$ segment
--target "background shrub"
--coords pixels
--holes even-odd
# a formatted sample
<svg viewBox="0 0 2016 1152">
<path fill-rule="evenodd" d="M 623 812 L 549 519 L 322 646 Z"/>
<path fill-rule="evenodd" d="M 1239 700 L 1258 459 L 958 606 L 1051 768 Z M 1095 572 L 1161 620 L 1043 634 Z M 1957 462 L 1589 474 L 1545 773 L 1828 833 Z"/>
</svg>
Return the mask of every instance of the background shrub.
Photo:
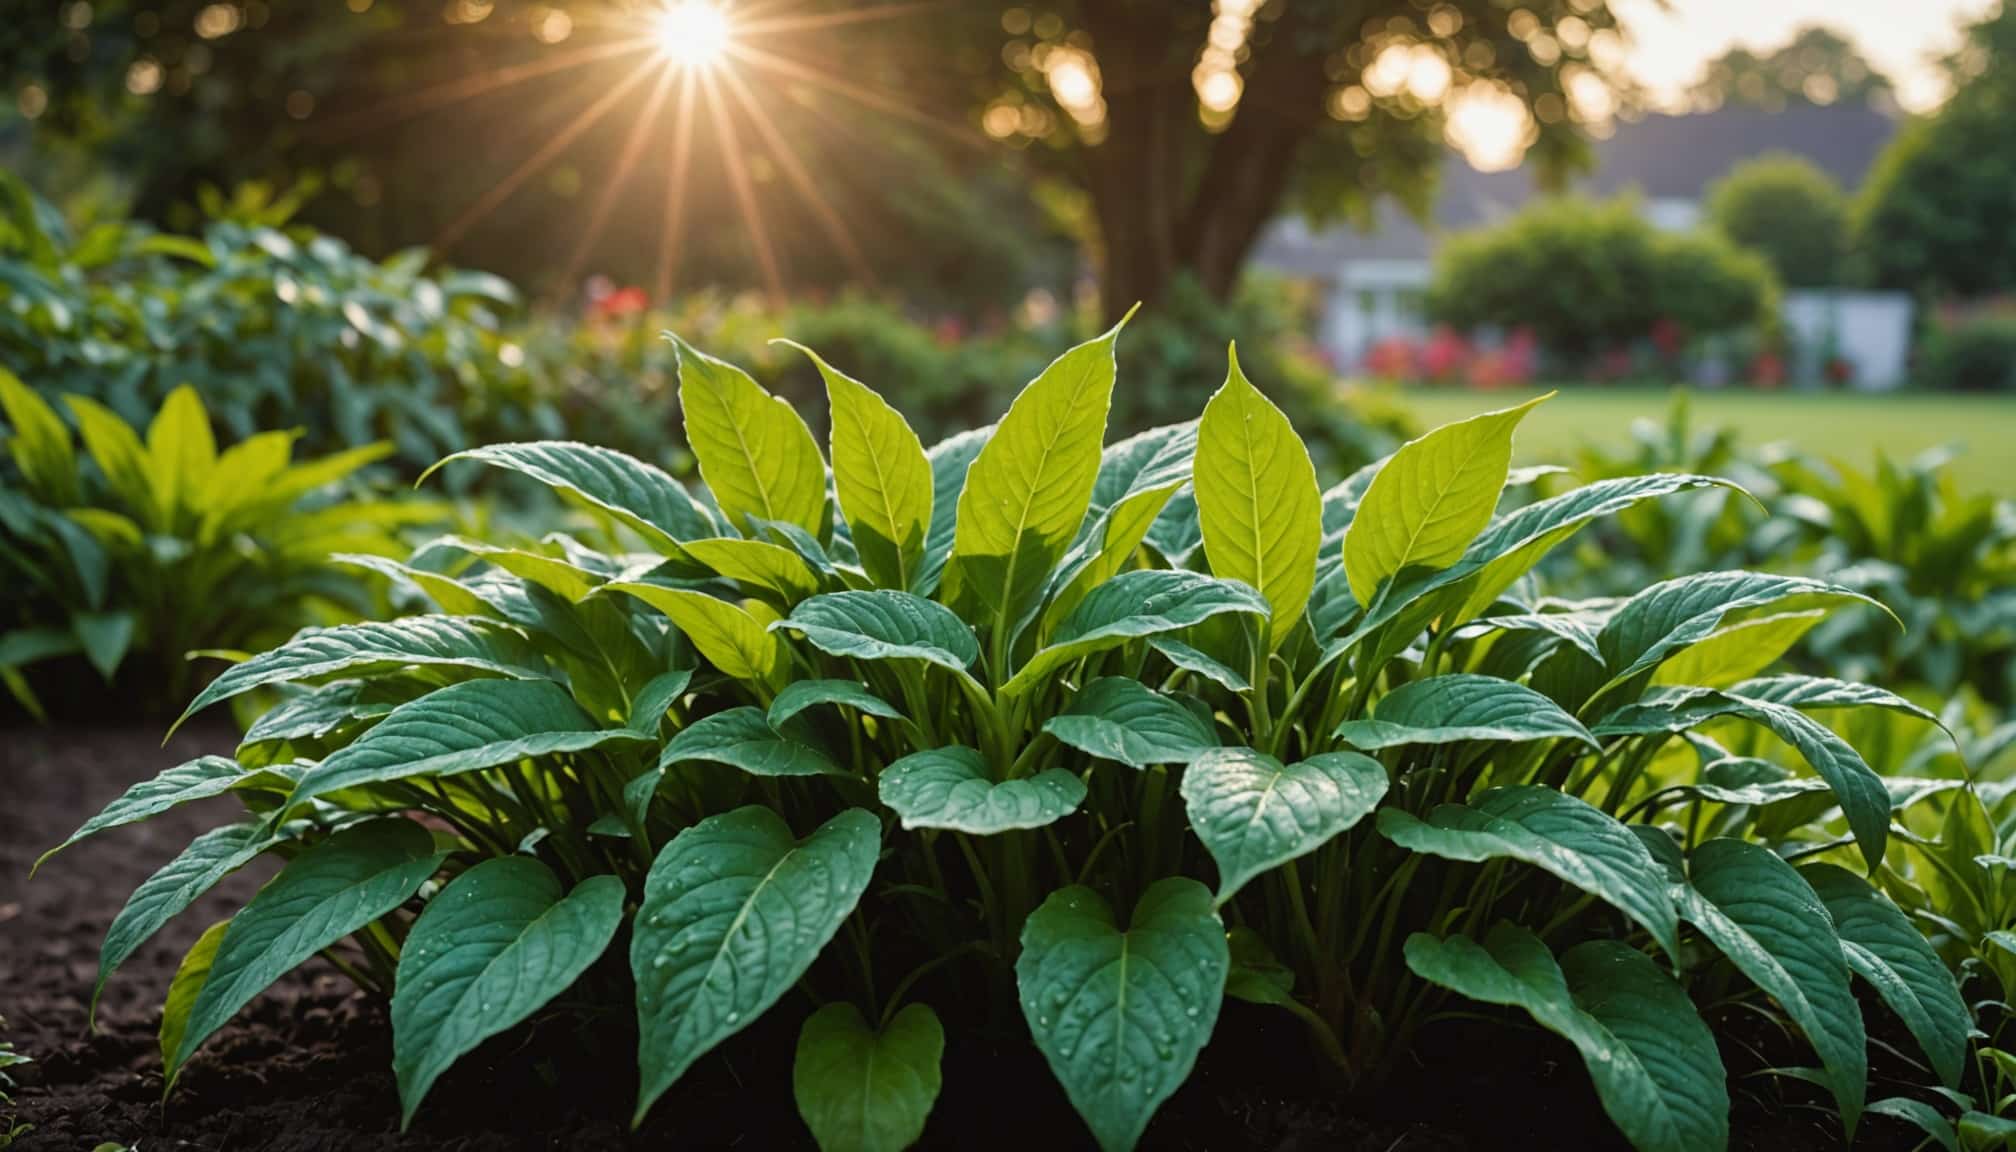
<svg viewBox="0 0 2016 1152">
<path fill-rule="evenodd" d="M 1706 214 L 1713 228 L 1728 240 L 1765 258 L 1783 285 L 1792 288 L 1836 287 L 1846 280 L 1847 199 L 1833 177 L 1806 159 L 1788 154 L 1769 154 L 1736 167 L 1709 190 Z"/>
<path fill-rule="evenodd" d="M 1957 322 L 1928 334 L 1921 378 L 1926 385 L 1936 389 L 1983 392 L 1988 391 L 2016 392 L 2016 315 L 1984 315 Z"/>
</svg>

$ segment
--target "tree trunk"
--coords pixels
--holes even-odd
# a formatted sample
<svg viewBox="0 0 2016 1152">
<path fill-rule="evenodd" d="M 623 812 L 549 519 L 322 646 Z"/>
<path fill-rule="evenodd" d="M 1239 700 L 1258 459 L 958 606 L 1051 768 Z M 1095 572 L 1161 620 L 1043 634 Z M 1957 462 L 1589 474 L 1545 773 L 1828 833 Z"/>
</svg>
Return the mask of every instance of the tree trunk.
<svg viewBox="0 0 2016 1152">
<path fill-rule="evenodd" d="M 1281 204 L 1301 148 L 1321 122 L 1327 79 L 1322 51 L 1308 51 L 1284 16 L 1247 70 L 1247 86 L 1231 125 L 1214 137 L 1198 121 L 1187 56 L 1171 57 L 1167 33 L 1126 19 L 1140 8 L 1120 3 L 1093 22 L 1108 109 L 1109 138 L 1086 151 L 1086 181 L 1097 227 L 1102 306 L 1110 323 L 1138 303 L 1155 306 L 1176 277 L 1188 273 L 1216 300 L 1230 300 L 1252 247 Z"/>
</svg>

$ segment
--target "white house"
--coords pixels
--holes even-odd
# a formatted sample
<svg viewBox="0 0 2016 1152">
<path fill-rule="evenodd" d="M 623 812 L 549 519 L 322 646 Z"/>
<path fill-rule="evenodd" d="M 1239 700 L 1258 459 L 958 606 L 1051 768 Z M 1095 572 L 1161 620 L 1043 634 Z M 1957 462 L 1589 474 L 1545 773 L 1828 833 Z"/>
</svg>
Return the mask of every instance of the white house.
<svg viewBox="0 0 2016 1152">
<path fill-rule="evenodd" d="M 1500 221 L 1540 194 L 1527 170 L 1479 173 L 1452 150 L 1445 159 L 1432 218 L 1419 222 L 1389 201 L 1378 205 L 1372 229 L 1361 231 L 1347 224 L 1313 230 L 1301 216 L 1286 216 L 1272 223 L 1255 253 L 1255 267 L 1322 285 L 1325 303 L 1318 338 L 1342 370 L 1356 369 L 1373 346 L 1392 338 L 1419 339 L 1427 331 L 1421 305 L 1435 249 L 1443 236 Z M 1728 105 L 1708 113 L 1652 116 L 1618 124 L 1612 138 L 1593 142 L 1594 170 L 1574 184 L 1577 191 L 1601 197 L 1635 191 L 1647 218 L 1661 229 L 1686 230 L 1700 225 L 1707 188 L 1743 161 L 1774 151 L 1803 156 L 1854 190 L 1897 127 L 1890 115 L 1862 103 L 1827 105 L 1795 104 L 1778 111 Z M 1851 364 L 1857 385 L 1884 389 L 1904 382 L 1911 330 L 1911 301 L 1903 295 L 1838 292 L 1789 292 L 1784 299 L 1783 320 L 1803 361 L 1793 366 L 1794 379 L 1817 379 L 1824 352 L 1840 356 Z"/>
</svg>

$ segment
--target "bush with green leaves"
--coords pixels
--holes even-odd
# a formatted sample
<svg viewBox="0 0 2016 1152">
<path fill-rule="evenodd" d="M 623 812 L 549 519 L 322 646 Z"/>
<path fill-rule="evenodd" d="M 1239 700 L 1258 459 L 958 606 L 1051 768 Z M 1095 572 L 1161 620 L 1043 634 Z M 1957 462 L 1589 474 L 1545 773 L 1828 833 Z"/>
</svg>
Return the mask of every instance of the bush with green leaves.
<svg viewBox="0 0 2016 1152">
<path fill-rule="evenodd" d="M 1929 388 L 1954 391 L 2016 393 L 2016 317 L 1991 313 L 1956 321 L 1928 333 L 1923 352 L 1922 383 Z"/>
<path fill-rule="evenodd" d="M 489 439 L 562 435 L 565 409 L 505 329 L 518 306 L 515 289 L 492 275 L 451 270 L 429 275 L 425 251 L 408 251 L 381 263 L 363 257 L 333 237 L 285 225 L 295 202 L 252 189 L 230 203 L 219 201 L 200 236 L 161 233 L 132 220 L 110 220 L 77 230 L 12 174 L 0 169 L 0 281 L 9 302 L 0 309 L 0 358 L 47 398 L 75 394 L 100 402 L 131 423 L 142 424 L 177 386 L 194 385 L 223 432 L 243 440 L 266 428 L 300 428 L 302 449 L 320 455 L 386 439 L 412 475 L 443 454 Z"/>
<path fill-rule="evenodd" d="M 1569 372 L 1583 370 L 1603 356 L 1649 340 L 1664 327 L 1687 339 L 1769 328 L 1775 323 L 1778 285 L 1768 263 L 1717 235 L 1662 233 L 1644 218 L 1636 201 L 1628 197 L 1605 201 L 1565 197 L 1539 202 L 1500 224 L 1454 237 L 1437 252 L 1427 310 L 1437 321 L 1463 329 L 1530 330 L 1548 355 Z"/>
<path fill-rule="evenodd" d="M 1867 1013 L 1895 1013 L 1932 1086 L 1963 1091 L 1971 1014 L 1941 955 L 1884 890 L 1894 876 L 1935 894 L 1898 822 L 1967 792 L 1961 779 L 1884 777 L 1815 714 L 1881 709 L 1930 725 L 1928 714 L 1877 686 L 1742 667 L 1758 620 L 1869 603 L 1861 592 L 1808 578 L 1729 570 L 1688 574 L 1607 602 L 1561 603 L 1528 595 L 1531 568 L 1588 524 L 1650 500 L 1727 483 L 1703 474 L 1659 474 L 1602 481 L 1501 513 L 1514 431 L 1534 403 L 1437 429 L 1325 490 L 1289 420 L 1233 365 L 1199 419 L 1102 446 L 1116 384 L 1116 328 L 1050 363 L 995 423 L 928 447 L 877 393 L 813 355 L 833 414 L 826 452 L 796 411 L 734 366 L 679 344 L 681 410 L 704 491 L 616 452 L 577 443 L 501 443 L 450 457 L 526 476 L 623 524 L 633 544 L 602 552 L 564 535 L 518 548 L 447 538 L 399 570 L 441 613 L 306 632 L 219 675 L 188 713 L 258 690 L 284 691 L 231 757 L 204 756 L 136 787 L 78 830 L 74 841 L 205 796 L 235 795 L 246 816 L 203 836 L 136 892 L 107 932 L 98 983 L 215 881 L 264 852 L 285 859 L 277 877 L 192 949 L 169 993 L 161 1037 L 170 1081 L 233 1015 L 288 970 L 320 952 L 391 1002 L 394 1071 L 409 1122 L 442 1072 L 479 1043 L 564 1000 L 620 1001 L 636 1017 L 640 1123 L 697 1062 L 768 1012 L 799 1024 L 792 1088 L 806 1126 L 824 1149 L 897 1149 L 921 1136 L 937 1095 L 947 1034 L 1006 1030 L 1033 1044 L 1101 1147 L 1132 1148 L 1211 1039 L 1227 996 L 1289 1011 L 1346 1088 L 1375 1089 L 1442 1012 L 1531 1021 L 1574 1047 L 1622 1135 L 1646 1152 L 1718 1149 L 1729 1143 L 1728 1068 L 1698 1003 L 1739 1003 L 1780 1023 L 1852 1137 L 1869 1095 Z"/>
<path fill-rule="evenodd" d="M 95 713 L 103 693 L 86 676 L 123 686 L 131 712 L 157 716 L 188 697 L 195 674 L 188 655 L 201 649 L 258 650 L 283 641 L 305 624 L 335 622 L 381 611 L 383 602 L 353 565 L 373 565 L 406 553 L 400 530 L 445 519 L 447 508 L 429 501 L 373 499 L 342 484 L 358 469 L 390 453 L 391 445 L 377 444 L 296 463 L 293 432 L 263 432 L 219 451 L 204 404 L 190 387 L 174 390 L 142 434 L 107 407 L 83 395 L 63 397 L 75 434 L 56 409 L 0 367 L 0 413 L 6 417 L 8 467 L 0 467 L 0 568 L 9 592 L 0 625 L 0 679 L 20 705 L 38 716 L 44 707 L 29 675 L 57 688 L 68 705 L 88 698 Z"/>
</svg>

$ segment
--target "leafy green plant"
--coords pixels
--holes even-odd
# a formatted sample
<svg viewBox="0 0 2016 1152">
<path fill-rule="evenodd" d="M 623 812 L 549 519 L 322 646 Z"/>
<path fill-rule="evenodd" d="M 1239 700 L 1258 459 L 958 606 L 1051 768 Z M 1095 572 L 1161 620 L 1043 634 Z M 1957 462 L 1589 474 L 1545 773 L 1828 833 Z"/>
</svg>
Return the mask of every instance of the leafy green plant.
<svg viewBox="0 0 2016 1152">
<path fill-rule="evenodd" d="M 0 620 L 0 679 L 29 712 L 43 710 L 25 669 L 59 675 L 79 658 L 105 682 L 139 664 L 125 682 L 139 694 L 139 709 L 187 697 L 193 673 L 187 655 L 194 650 L 265 648 L 307 623 L 330 622 L 373 612 L 379 602 L 355 570 L 331 559 L 331 553 L 350 554 L 366 565 L 406 552 L 399 530 L 444 519 L 446 509 L 429 502 L 372 500 L 344 490 L 340 483 L 359 468 L 390 453 L 390 445 L 371 445 L 300 464 L 292 462 L 293 432 L 264 432 L 219 451 L 203 404 L 190 387 L 172 392 L 142 435 L 106 407 L 82 395 L 63 398 L 83 450 L 56 409 L 0 368 L 0 412 L 6 416 L 11 473 L 0 469 L 0 567 L 10 588 L 6 616 Z"/>
<path fill-rule="evenodd" d="M 205 756 L 136 787 L 79 830 L 73 841 L 203 796 L 236 795 L 248 816 L 204 836 L 138 891 L 107 933 L 99 981 L 214 881 L 264 851 L 287 860 L 278 877 L 188 954 L 163 1013 L 163 1058 L 172 1078 L 232 1014 L 289 969 L 319 952 L 392 1000 L 394 1064 L 408 1121 L 455 1058 L 560 999 L 628 1002 L 638 1018 L 639 1123 L 697 1061 L 772 1009 L 802 1017 L 791 1089 L 822 1148 L 901 1148 L 922 1133 L 939 1087 L 945 1025 L 1026 1033 L 1101 1147 L 1132 1148 L 1211 1039 L 1226 995 L 1291 1011 L 1347 1089 L 1372 1090 L 1445 1012 L 1527 1018 L 1574 1046 L 1621 1133 L 1646 1151 L 1726 1147 L 1730 1107 L 1723 1056 L 1697 1002 L 1742 1003 L 1784 1022 L 1853 1136 L 1866 1103 L 1869 1058 L 1856 978 L 1900 1019 L 1943 1087 L 1960 1088 L 1971 1017 L 1950 969 L 1876 880 L 1919 877 L 1896 822 L 1961 781 L 1884 778 L 1812 711 L 1883 709 L 1929 724 L 1928 714 L 1878 686 L 1768 671 L 1748 642 L 1761 620 L 1871 603 L 1862 592 L 1808 578 L 1739 571 L 1685 574 L 1614 601 L 1566 604 L 1527 595 L 1533 566 L 1591 522 L 1675 493 L 1727 485 L 1705 474 L 1662 474 L 1605 480 L 1501 513 L 1514 431 L 1538 401 L 1435 430 L 1326 490 L 1289 421 L 1233 363 L 1199 419 L 1101 447 L 1116 383 L 1116 328 L 1050 363 L 995 423 L 926 448 L 893 406 L 813 353 L 833 415 L 825 451 L 795 410 L 736 368 L 678 342 L 680 406 L 705 493 L 614 451 L 573 443 L 498 444 L 450 457 L 520 474 L 620 522 L 640 550 L 597 551 L 563 535 L 523 549 L 446 538 L 397 570 L 443 613 L 310 631 L 224 671 L 188 713 L 261 689 L 285 691 L 230 758 Z"/>
</svg>

